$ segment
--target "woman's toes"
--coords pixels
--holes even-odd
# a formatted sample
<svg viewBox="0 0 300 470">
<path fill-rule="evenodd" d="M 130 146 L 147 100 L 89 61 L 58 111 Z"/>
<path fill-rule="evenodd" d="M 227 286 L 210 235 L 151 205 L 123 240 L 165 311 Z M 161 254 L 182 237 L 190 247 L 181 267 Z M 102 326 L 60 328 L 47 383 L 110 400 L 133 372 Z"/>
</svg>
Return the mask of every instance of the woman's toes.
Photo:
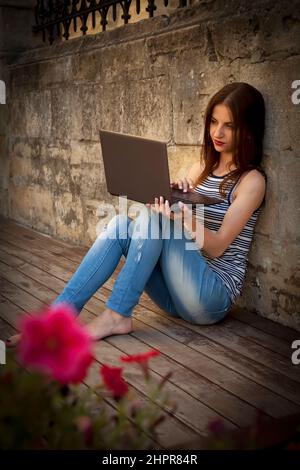
<svg viewBox="0 0 300 470">
<path fill-rule="evenodd" d="M 104 312 L 104 313 L 90 322 L 86 327 L 88 332 L 93 340 L 98 340 L 114 334 L 126 334 L 132 332 L 132 318 L 126 318 L 119 316 L 121 315 L 116 314 L 118 318 L 114 315 Z"/>
</svg>

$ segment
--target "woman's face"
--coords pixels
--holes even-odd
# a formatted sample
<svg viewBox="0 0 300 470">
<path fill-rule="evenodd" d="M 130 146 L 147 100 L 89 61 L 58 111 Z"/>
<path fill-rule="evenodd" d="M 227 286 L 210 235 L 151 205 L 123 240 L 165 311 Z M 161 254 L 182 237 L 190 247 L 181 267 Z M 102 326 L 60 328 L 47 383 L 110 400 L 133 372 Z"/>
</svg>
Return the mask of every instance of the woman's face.
<svg viewBox="0 0 300 470">
<path fill-rule="evenodd" d="M 233 135 L 234 125 L 232 117 L 230 111 L 224 104 L 219 104 L 214 106 L 211 119 L 210 126 L 210 136 L 213 142 L 216 151 L 223 153 L 229 153 L 233 151 Z"/>
</svg>

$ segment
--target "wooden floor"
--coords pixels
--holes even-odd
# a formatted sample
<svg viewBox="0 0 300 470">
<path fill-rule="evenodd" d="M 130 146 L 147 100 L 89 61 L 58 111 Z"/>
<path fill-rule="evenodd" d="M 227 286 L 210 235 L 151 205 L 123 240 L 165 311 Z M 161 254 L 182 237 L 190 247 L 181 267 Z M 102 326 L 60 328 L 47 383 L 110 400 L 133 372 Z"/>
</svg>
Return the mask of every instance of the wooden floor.
<svg viewBox="0 0 300 470">
<path fill-rule="evenodd" d="M 233 429 L 245 427 L 253 423 L 258 410 L 271 417 L 277 418 L 300 412 L 300 366 L 293 366 L 291 360 L 291 342 L 300 337 L 298 332 L 250 313 L 234 309 L 221 324 L 210 326 L 196 326 L 179 319 L 173 319 L 158 308 L 144 293 L 134 311 L 134 332 L 128 335 L 110 337 L 98 343 L 95 354 L 99 363 L 118 364 L 120 355 L 143 352 L 155 347 L 161 351 L 161 356 L 151 361 L 152 373 L 158 378 L 172 371 L 167 387 L 178 406 L 174 415 L 169 415 L 160 427 L 160 431 L 155 447 L 160 448 L 179 445 L 199 437 L 199 448 L 201 448 L 201 439 L 207 435 L 207 423 L 216 418 L 222 418 L 226 426 Z M 54 300 L 77 267 L 87 249 L 66 244 L 6 219 L 0 219 L 0 338 L 4 339 L 15 330 L 16 321 L 26 311 L 35 311 Z M 119 270 L 122 266 L 122 261 L 111 279 L 106 282 L 86 305 L 80 316 L 85 323 L 103 310 L 105 301 L 109 295 Z M 139 369 L 127 366 L 126 379 L 146 403 L 147 398 Z M 85 383 L 86 387 L 94 383 L 98 374 L 98 366 L 93 368 Z M 108 407 L 112 408 L 114 403 L 108 401 Z"/>
</svg>

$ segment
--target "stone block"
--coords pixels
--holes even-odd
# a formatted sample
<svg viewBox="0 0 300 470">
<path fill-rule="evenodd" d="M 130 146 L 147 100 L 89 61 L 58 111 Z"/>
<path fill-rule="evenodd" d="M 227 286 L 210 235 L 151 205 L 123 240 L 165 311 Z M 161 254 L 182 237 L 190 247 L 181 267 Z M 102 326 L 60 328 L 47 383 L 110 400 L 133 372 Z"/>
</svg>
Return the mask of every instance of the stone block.
<svg viewBox="0 0 300 470">
<path fill-rule="evenodd" d="M 257 222 L 255 229 L 255 232 L 275 239 L 279 237 L 280 220 L 279 215 L 279 203 L 282 196 L 278 190 L 280 175 L 279 171 L 280 165 L 280 155 L 278 151 L 277 152 L 270 150 L 270 154 L 265 152 L 263 157 L 262 166 L 267 175 L 267 179 L 265 203 L 259 216 Z"/>
<path fill-rule="evenodd" d="M 273 320 L 298 329 L 300 330 L 300 322 L 299 307 L 300 303 L 299 282 L 299 266 L 295 260 L 298 259 L 298 253 L 299 249 L 297 244 L 271 239 L 257 234 L 254 239 L 249 256 L 249 261 L 243 293 L 236 304 L 246 309 L 251 310 Z"/>
<path fill-rule="evenodd" d="M 169 164 L 170 180 L 173 181 L 186 177 L 191 167 L 195 162 L 200 161 L 200 146 L 173 146 L 168 146 L 168 160 Z"/>
<path fill-rule="evenodd" d="M 147 68 L 148 51 L 145 45 L 145 39 L 137 39 L 132 43 L 123 43 L 111 46 L 106 48 L 105 51 L 101 51 L 101 56 L 98 51 L 98 60 L 101 59 L 101 84 L 107 84 L 120 82 L 126 85 L 124 82 L 141 80 L 147 77 Z"/>
<path fill-rule="evenodd" d="M 22 96 L 18 97 L 14 97 L 10 102 L 8 108 L 8 119 L 7 132 L 10 137 L 25 138 L 27 137 L 27 130 L 26 107 L 26 99 Z"/>
<path fill-rule="evenodd" d="M 80 197 L 72 195 L 68 192 L 61 192 L 55 196 L 53 203 L 54 209 L 54 214 L 56 230 L 56 236 L 63 240 L 71 240 L 76 243 L 82 243 L 84 237 L 83 214 L 82 205 Z"/>
<path fill-rule="evenodd" d="M 91 138 L 96 141 L 99 141 L 99 133 L 98 131 L 100 128 L 108 130 L 118 131 L 122 132 L 125 113 L 130 113 L 129 109 L 126 109 L 125 103 L 125 98 L 126 88 L 124 83 L 117 82 L 112 85 L 105 86 L 105 84 L 95 88 L 95 108 L 94 123 L 90 120 Z M 86 119 L 84 122 L 86 130 Z"/>
<path fill-rule="evenodd" d="M 12 136 L 37 138 L 48 137 L 51 135 L 51 107 L 50 92 L 46 90 L 45 91 L 35 92 L 28 92 L 18 98 L 14 98 L 10 106 L 10 120 L 9 131 Z"/>
<path fill-rule="evenodd" d="M 69 157 L 70 165 L 77 165 L 88 164 L 101 165 L 101 172 L 104 178 L 104 170 L 102 157 L 101 150 L 100 139 L 98 134 L 98 142 L 88 141 L 83 141 L 73 140 L 70 142 L 70 146 Z M 102 178 L 101 183 L 105 180 Z"/>
<path fill-rule="evenodd" d="M 107 117 L 111 116 L 114 112 L 113 108 L 116 108 L 117 113 L 119 96 L 116 94 L 119 87 L 114 87 L 109 91 L 110 87 L 106 87 L 102 84 L 93 85 L 86 83 L 81 85 L 82 120 L 82 146 L 86 144 L 89 145 L 89 141 L 100 142 L 99 137 L 99 129 L 103 127 L 104 111 L 103 107 L 107 104 Z"/>
<path fill-rule="evenodd" d="M 81 92 L 80 87 L 73 84 L 64 83 L 66 84 L 58 88 L 51 89 L 51 103 L 52 121 L 51 134 L 52 138 L 60 140 L 68 141 L 72 139 L 77 139 L 79 140 L 83 138 L 82 127 L 82 109 Z"/>
<path fill-rule="evenodd" d="M 300 173 L 300 158 L 293 155 L 292 152 L 284 151 L 286 152 L 281 152 L 281 156 L 279 168 L 278 186 L 277 190 L 279 195 L 278 213 L 279 227 L 279 237 L 282 243 L 300 243 L 300 193 L 299 189 Z"/>
<path fill-rule="evenodd" d="M 15 185 L 11 183 L 9 189 L 9 208 L 10 218 L 17 221 L 33 227 L 37 230 L 48 234 L 55 235 L 55 223 L 53 205 L 53 195 L 51 191 L 42 188 L 38 186 L 29 186 Z"/>
<path fill-rule="evenodd" d="M 64 57 L 58 57 L 54 60 L 43 61 L 43 62 L 39 64 L 39 86 L 43 89 L 56 88 L 64 85 L 68 83 L 73 82 L 76 77 L 74 77 L 74 73 L 76 69 L 76 60 L 77 56 L 67 55 L 62 56 Z"/>
<path fill-rule="evenodd" d="M 242 62 L 240 64 L 239 81 L 245 81 L 256 87 L 264 96 L 266 108 L 266 122 L 265 147 L 273 151 L 288 149 L 295 151 L 299 148 L 300 144 L 299 124 L 300 114 L 300 105 L 293 104 L 291 97 L 294 90 L 291 88 L 292 82 L 298 78 L 296 70 L 299 69 L 300 61 L 299 56 L 284 59 L 279 65 L 276 61 L 269 61 L 253 64 Z M 271 77 L 269 80 L 265 77 Z"/>
<path fill-rule="evenodd" d="M 104 228 L 104 227 L 111 219 L 117 212 L 114 204 L 106 199 L 90 199 L 83 197 L 82 199 L 83 203 L 85 218 L 85 242 L 87 245 L 91 245 Z"/>
<path fill-rule="evenodd" d="M 8 215 L 8 197 L 9 175 L 9 163 L 7 147 L 7 141 L 4 135 L 0 135 L 0 214 L 5 217 L 9 216 Z"/>
<path fill-rule="evenodd" d="M 139 86 L 133 81 L 127 83 L 125 95 L 123 99 L 123 126 L 122 131 L 126 133 L 142 136 L 147 138 L 169 142 L 172 134 L 172 115 L 170 86 L 165 76 L 161 76 L 153 79 L 139 81 Z"/>
<path fill-rule="evenodd" d="M 85 163 L 80 166 L 78 165 L 74 165 L 70 167 L 70 185 L 72 194 L 81 195 L 86 196 L 84 197 L 94 198 L 99 190 L 99 186 L 104 185 L 104 176 L 100 169 L 100 165 L 99 165 Z"/>
<path fill-rule="evenodd" d="M 10 84 L 11 96 L 13 98 L 17 97 L 21 97 L 28 93 L 32 91 L 36 93 L 39 89 L 43 89 L 41 82 L 41 70 L 44 70 L 45 65 L 38 63 L 34 63 L 32 64 L 28 64 L 18 68 L 10 74 L 11 78 Z"/>
</svg>

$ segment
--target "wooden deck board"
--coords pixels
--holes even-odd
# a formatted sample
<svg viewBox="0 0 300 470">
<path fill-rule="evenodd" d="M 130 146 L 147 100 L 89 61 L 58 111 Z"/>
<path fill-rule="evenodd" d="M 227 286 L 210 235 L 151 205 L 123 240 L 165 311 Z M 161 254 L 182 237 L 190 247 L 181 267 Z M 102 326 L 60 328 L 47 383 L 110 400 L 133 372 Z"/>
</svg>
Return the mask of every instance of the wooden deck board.
<svg viewBox="0 0 300 470">
<path fill-rule="evenodd" d="M 79 384 L 77 389 L 79 396 L 89 387 L 96 385 L 97 383 L 95 379 L 97 375 L 95 372 L 95 367 L 91 367 L 91 369 L 85 381 Z M 0 317 L 0 335 L 1 339 L 5 340 L 11 335 L 15 334 L 17 332 L 16 328 L 12 326 Z M 109 398 L 104 398 L 101 402 L 101 408 L 98 412 L 105 410 L 107 415 L 113 417 L 116 409 L 116 405 L 113 399 Z M 166 448 L 161 446 L 158 442 L 154 440 L 148 435 L 148 439 L 150 440 L 153 450 L 154 449 L 160 450 Z M 13 309 L 16 307 L 12 304 L 9 306 Z M 166 434 L 166 430 L 162 428 L 162 432 Z"/>
<path fill-rule="evenodd" d="M 180 319 L 170 317 L 155 305 L 144 292 L 134 311 L 134 332 L 128 335 L 110 337 L 98 343 L 96 357 L 99 365 L 105 362 L 116 364 L 120 355 L 144 351 L 152 347 L 160 349 L 162 355 L 151 363 L 152 373 L 158 380 L 169 371 L 173 372 L 167 384 L 167 388 L 178 404 L 178 408 L 173 416 L 165 421 L 157 446 L 173 445 L 206 435 L 207 425 L 214 418 L 221 417 L 229 428 L 243 427 L 253 422 L 257 409 L 275 418 L 298 412 L 300 407 L 300 378 L 299 369 L 291 364 L 291 342 L 299 336 L 296 331 L 250 313 L 234 311 L 220 324 L 205 327 L 190 324 Z M 26 312 L 35 312 L 55 299 L 76 269 L 88 249 L 66 244 L 9 220 L 0 219 L 0 284 L 1 288 L 0 305 L 0 333 L 7 336 L 9 328 L 14 328 L 20 316 Z M 80 316 L 83 322 L 88 322 L 102 311 L 123 263 L 122 260 L 112 276 L 87 303 Z M 135 369 L 128 368 L 126 378 L 142 399 L 148 401 L 143 382 Z M 90 373 L 87 385 L 92 384 L 99 366 L 95 371 Z M 174 439 L 170 441 L 171 434 Z"/>
</svg>

